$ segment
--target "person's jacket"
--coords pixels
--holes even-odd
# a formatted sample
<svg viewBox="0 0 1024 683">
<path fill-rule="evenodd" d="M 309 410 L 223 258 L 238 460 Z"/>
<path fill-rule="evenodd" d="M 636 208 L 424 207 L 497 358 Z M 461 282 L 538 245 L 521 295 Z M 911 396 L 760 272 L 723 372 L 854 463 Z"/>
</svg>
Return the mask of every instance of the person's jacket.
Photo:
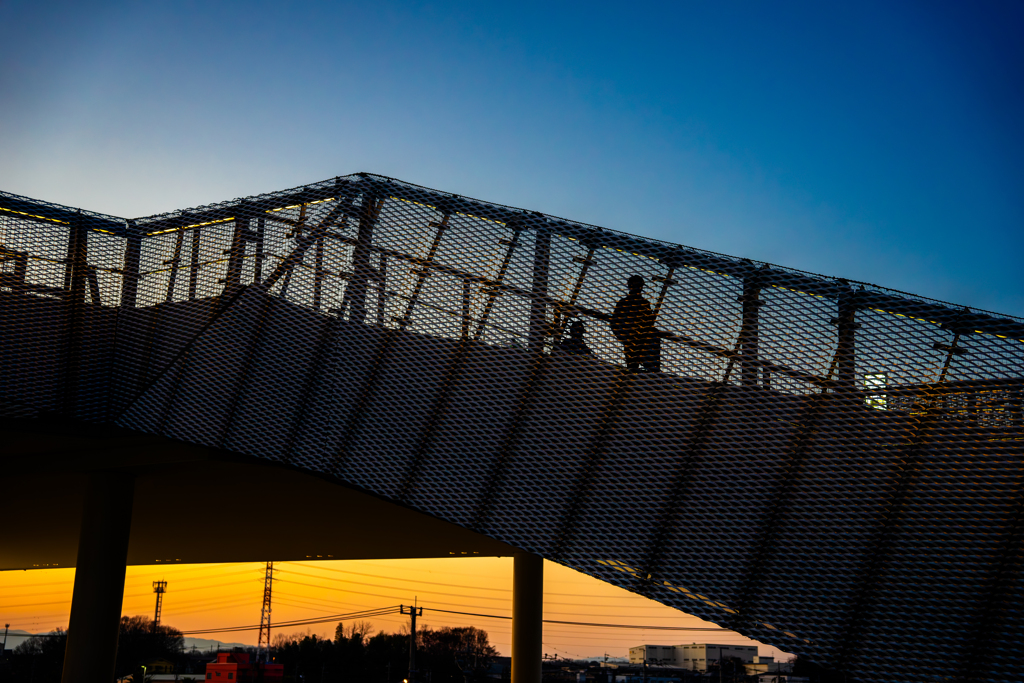
<svg viewBox="0 0 1024 683">
<path fill-rule="evenodd" d="M 613 334 L 621 343 L 641 341 L 654 336 L 654 328 L 655 318 L 649 302 L 639 294 L 629 294 L 618 302 L 611 319 L 610 324 Z"/>
</svg>

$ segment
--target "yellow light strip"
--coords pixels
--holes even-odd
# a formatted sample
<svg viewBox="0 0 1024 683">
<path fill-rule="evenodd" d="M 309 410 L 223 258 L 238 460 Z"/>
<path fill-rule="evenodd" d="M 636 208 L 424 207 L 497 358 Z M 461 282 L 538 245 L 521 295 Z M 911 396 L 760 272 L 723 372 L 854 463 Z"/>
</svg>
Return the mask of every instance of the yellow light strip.
<svg viewBox="0 0 1024 683">
<path fill-rule="evenodd" d="M 27 213 L 5 208 L 0 206 L 0 211 L 4 211 L 10 213 L 24 216 L 64 225 L 70 225 L 70 223 L 65 221 Z"/>
<path fill-rule="evenodd" d="M 607 250 L 612 251 L 623 253 L 628 253 L 639 257 L 646 258 L 652 260 L 656 262 L 660 262 L 658 258 L 649 256 L 635 252 L 629 252 L 619 248 L 615 248 L 604 245 L 602 245 L 602 248 Z M 708 272 L 713 272 L 711 271 L 705 271 Z"/>
<path fill-rule="evenodd" d="M 205 222 L 167 229 L 165 230 L 147 233 L 147 236 L 153 236 L 204 226 L 229 222 L 235 220 L 234 216 L 218 220 Z"/>
<path fill-rule="evenodd" d="M 824 296 L 785 287 L 776 284 L 772 284 L 771 287 L 779 289 L 784 291 L 788 291 L 807 296 L 812 296 L 820 299 L 824 299 Z"/>
<path fill-rule="evenodd" d="M 299 204 L 282 207 L 276 209 L 266 210 L 265 213 L 279 212 L 284 210 L 300 208 L 304 205 L 308 206 L 326 202 L 335 201 L 337 198 L 326 198 L 328 199 L 319 200 L 303 204 Z"/>
<path fill-rule="evenodd" d="M 880 313 L 891 315 L 916 321 L 938 325 L 942 324 L 937 321 L 930 320 L 919 318 L 904 314 L 889 311 L 882 309 L 869 308 L 869 310 Z"/>
<path fill-rule="evenodd" d="M 389 198 L 408 203 L 429 208 L 435 210 L 439 209 L 435 206 L 398 197 L 389 195 Z"/>
<path fill-rule="evenodd" d="M 499 225 L 505 226 L 507 224 L 502 222 L 486 218 L 487 217 L 478 216 L 471 214 L 456 212 L 456 214 L 462 216 L 475 219 L 481 220 Z"/>
</svg>

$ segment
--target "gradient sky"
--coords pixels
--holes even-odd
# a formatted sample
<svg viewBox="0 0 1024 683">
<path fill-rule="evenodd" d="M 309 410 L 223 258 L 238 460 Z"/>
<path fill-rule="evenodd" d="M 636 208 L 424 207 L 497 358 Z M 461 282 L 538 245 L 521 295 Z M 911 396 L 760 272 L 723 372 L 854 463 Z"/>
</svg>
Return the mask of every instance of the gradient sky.
<svg viewBox="0 0 1024 683">
<path fill-rule="evenodd" d="M 5 0 L 0 6 L 5 35 L 0 49 L 0 189 L 123 216 L 138 216 L 269 191 L 358 171 L 371 171 L 450 191 L 730 254 L 873 283 L 983 309 L 1024 316 L 1024 38 L 1024 3 L 862 2 L 483 3 L 213 2 L 37 2 Z"/>
<path fill-rule="evenodd" d="M 533 3 L 165 2 L 39 2 L 0 0 L 0 189 L 120 216 L 139 216 L 290 187 L 360 170 L 381 173 L 419 184 L 720 252 L 882 285 L 982 309 L 1024 316 L 1024 2 L 811 2 Z M 183 629 L 253 622 L 259 616 L 260 567 L 130 569 L 125 613 L 151 612 L 150 581 L 168 574 L 167 621 Z M 65 624 L 72 579 L 70 570 L 0 574 L 0 617 L 35 631 Z M 565 614 L 687 624 L 698 621 L 554 567 L 549 592 L 568 592 Z M 284 566 L 321 577 L 300 579 L 320 588 L 282 583 L 279 619 L 403 601 L 338 592 L 338 573 Z M 723 638 L 551 631 L 545 643 L 560 654 L 618 654 L 640 641 L 688 642 Z M 396 578 L 438 572 L 452 585 L 475 573 L 489 577 L 473 595 L 499 595 L 510 586 L 510 563 L 472 569 L 410 563 L 392 566 Z M 508 626 L 480 623 L 506 653 Z"/>
<path fill-rule="evenodd" d="M 420 626 L 474 626 L 487 630 L 491 642 L 503 655 L 510 655 L 511 621 L 435 613 L 431 609 L 511 616 L 512 558 L 450 558 L 433 560 L 318 561 L 277 563 L 273 592 L 273 623 L 411 603 L 427 607 Z M 553 563 L 545 562 L 545 618 L 553 620 L 712 629 L 704 631 L 675 631 L 589 627 L 545 624 L 544 653 L 566 657 L 628 656 L 628 647 L 644 643 L 669 644 L 704 642 L 753 645 L 755 641 Z M 183 630 L 259 624 L 265 566 L 256 562 L 212 565 L 138 566 L 128 568 L 122 613 L 154 615 L 153 580 L 168 580 L 163 606 L 163 622 Z M 74 578 L 73 568 L 0 572 L 0 623 L 11 623 L 11 628 L 43 633 L 67 625 Z M 409 618 L 395 615 L 368 620 L 376 631 L 398 632 Z M 201 635 L 197 637 L 256 644 L 259 631 Z M 273 633 L 312 633 L 333 637 L 336 622 L 300 628 L 275 629 Z M 785 659 L 789 656 L 775 648 L 761 644 L 760 653 Z"/>
</svg>

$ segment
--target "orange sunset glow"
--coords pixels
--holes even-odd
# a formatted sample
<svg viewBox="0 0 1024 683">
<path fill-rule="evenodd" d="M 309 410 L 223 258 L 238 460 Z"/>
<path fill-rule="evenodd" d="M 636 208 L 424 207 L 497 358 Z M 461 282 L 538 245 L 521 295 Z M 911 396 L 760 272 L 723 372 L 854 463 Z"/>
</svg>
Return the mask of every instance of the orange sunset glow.
<svg viewBox="0 0 1024 683">
<path fill-rule="evenodd" d="M 449 613 L 462 612 L 499 617 L 511 617 L 512 558 L 485 558 L 400 560 L 276 562 L 273 592 L 273 623 L 325 617 L 416 602 L 426 608 L 420 624 L 426 626 L 475 626 L 488 632 L 491 641 L 504 656 L 510 653 L 511 622 L 507 619 Z M 757 644 L 741 635 L 553 563 L 545 562 L 545 619 L 615 625 L 619 627 L 545 623 L 544 628 L 544 653 L 565 657 L 625 657 L 630 646 L 646 643 L 716 642 L 730 644 Z M 166 579 L 168 585 L 163 604 L 162 622 L 184 632 L 259 625 L 265 566 L 259 563 L 127 567 L 122 614 L 152 616 L 155 601 L 151 582 Z M 12 628 L 37 633 L 68 625 L 75 569 L 0 572 L 0 618 Z M 196 634 L 196 637 L 256 645 L 258 627 L 251 630 Z M 311 632 L 333 638 L 337 618 L 317 625 L 275 629 L 273 635 Z M 376 631 L 398 632 L 408 619 L 397 614 L 367 619 Z M 786 658 L 778 649 L 760 644 L 760 653 Z M 620 627 L 631 625 L 708 630 L 664 630 Z"/>
</svg>

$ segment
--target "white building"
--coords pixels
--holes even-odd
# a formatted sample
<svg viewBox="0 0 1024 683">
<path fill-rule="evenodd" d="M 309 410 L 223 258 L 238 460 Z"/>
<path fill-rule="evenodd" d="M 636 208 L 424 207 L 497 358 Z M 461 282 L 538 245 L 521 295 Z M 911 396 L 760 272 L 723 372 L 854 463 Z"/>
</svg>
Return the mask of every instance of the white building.
<svg viewBox="0 0 1024 683">
<path fill-rule="evenodd" d="M 745 664 L 753 664 L 760 659 L 765 663 L 772 658 L 758 658 L 757 646 L 706 644 L 693 644 L 686 645 L 643 645 L 631 647 L 629 651 L 629 660 L 631 664 L 641 664 L 645 661 L 650 665 L 670 666 L 704 672 L 710 665 L 723 659 L 734 657 L 739 659 Z"/>
<path fill-rule="evenodd" d="M 666 645 L 650 645 L 647 644 L 629 648 L 629 660 L 630 664 L 641 664 L 645 661 L 651 666 L 680 666 L 676 659 L 678 646 Z"/>
</svg>

